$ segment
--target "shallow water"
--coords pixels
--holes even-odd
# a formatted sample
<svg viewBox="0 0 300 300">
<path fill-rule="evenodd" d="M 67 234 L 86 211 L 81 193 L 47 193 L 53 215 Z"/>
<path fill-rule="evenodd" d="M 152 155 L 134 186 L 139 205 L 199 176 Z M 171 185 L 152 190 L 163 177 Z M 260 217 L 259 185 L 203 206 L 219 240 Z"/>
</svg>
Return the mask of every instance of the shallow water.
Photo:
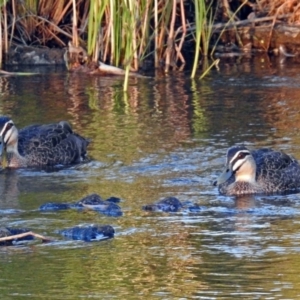
<svg viewBox="0 0 300 300">
<path fill-rule="evenodd" d="M 59 69 L 40 69 L 42 76 L 0 77 L 0 113 L 11 116 L 19 128 L 31 124 L 68 120 L 77 132 L 93 140 L 88 150 L 92 159 L 90 163 L 50 172 L 35 170 L 7 170 L 0 173 L 0 226 L 29 228 L 38 233 L 55 238 L 55 242 L 47 244 L 36 242 L 18 246 L 0 248 L 0 291 L 2 299 L 87 299 L 300 299 L 300 265 L 298 261 L 300 250 L 300 194 L 236 198 L 220 196 L 212 184 L 222 169 L 227 147 L 244 141 L 250 148 L 269 147 L 283 150 L 300 158 L 300 118 L 299 109 L 300 83 L 299 66 L 291 60 L 284 63 L 258 56 L 253 61 L 222 62 L 219 70 L 214 70 L 203 80 L 190 81 L 188 73 L 171 76 L 131 80 L 128 98 L 124 97 L 122 90 L 122 78 L 108 77 L 97 78 L 67 73 Z M 46 202 L 74 202 L 91 193 L 97 193 L 105 198 L 116 196 L 122 199 L 120 205 L 125 214 L 120 218 L 112 218 L 90 210 L 76 211 L 40 212 L 37 207 Z M 66 240 L 57 234 L 58 229 L 89 223 L 110 224 L 116 229 L 115 239 L 90 243 Z M 144 212 L 141 207 L 167 196 L 177 196 L 181 201 L 199 205 L 199 210 L 191 211 L 188 205 L 178 213 Z"/>
</svg>

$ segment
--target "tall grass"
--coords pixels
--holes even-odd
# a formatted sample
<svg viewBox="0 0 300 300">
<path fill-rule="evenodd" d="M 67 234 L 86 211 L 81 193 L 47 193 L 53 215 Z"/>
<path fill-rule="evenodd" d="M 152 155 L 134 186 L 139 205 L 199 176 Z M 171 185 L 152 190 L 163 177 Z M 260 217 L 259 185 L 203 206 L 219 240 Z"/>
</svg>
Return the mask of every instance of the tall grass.
<svg viewBox="0 0 300 300">
<path fill-rule="evenodd" d="M 191 55 L 184 50 L 195 44 L 194 59 L 192 78 L 196 73 L 200 55 L 208 55 L 211 35 L 211 26 L 213 22 L 212 1 L 204 0 L 172 0 L 168 1 L 160 0 L 55 0 L 26 0 L 22 1 L 10 0 L 1 0 L 0 29 L 1 40 L 6 42 L 0 45 L 2 52 L 6 52 L 11 44 L 36 45 L 40 44 L 61 47 L 66 47 L 70 39 L 74 44 L 85 47 L 92 60 L 100 60 L 113 65 L 123 67 L 126 71 L 126 78 L 124 84 L 124 91 L 128 83 L 128 75 L 131 70 L 135 71 L 143 67 L 144 62 L 153 61 L 153 67 L 162 67 L 165 73 L 178 69 L 178 65 L 184 65 L 186 60 L 185 56 Z M 194 23 L 196 25 L 193 34 L 195 41 L 191 40 L 192 34 L 187 35 L 187 30 L 192 31 Z M 3 36 L 4 32 L 9 36 Z"/>
<path fill-rule="evenodd" d="M 102 38 L 101 37 L 101 23 L 106 7 L 108 3 L 108 0 L 99 1 L 95 0 L 90 0 L 89 14 L 88 21 L 88 28 L 87 49 L 88 55 L 92 56 L 92 60 L 96 61 L 99 59 L 99 55 L 100 49 L 99 49 Z"/>
<path fill-rule="evenodd" d="M 193 67 L 191 75 L 191 78 L 194 78 L 198 67 L 200 51 L 202 52 L 202 56 L 207 57 L 209 53 L 209 48 L 210 42 L 212 35 L 212 27 L 214 19 L 212 8 L 212 1 L 208 6 L 204 0 L 195 0 L 195 19 L 196 37 L 196 41 L 194 61 Z"/>
</svg>

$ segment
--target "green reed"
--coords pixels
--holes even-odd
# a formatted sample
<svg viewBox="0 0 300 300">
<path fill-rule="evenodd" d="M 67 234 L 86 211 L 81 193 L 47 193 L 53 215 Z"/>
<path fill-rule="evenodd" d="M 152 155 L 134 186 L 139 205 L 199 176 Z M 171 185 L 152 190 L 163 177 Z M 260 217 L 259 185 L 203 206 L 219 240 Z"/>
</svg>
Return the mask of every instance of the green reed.
<svg viewBox="0 0 300 300">
<path fill-rule="evenodd" d="M 128 0 L 124 2 L 123 8 L 122 29 L 123 33 L 122 47 L 124 50 L 124 66 L 126 71 L 125 76 L 123 88 L 124 91 L 127 91 L 128 87 L 129 74 L 131 65 L 135 63 L 133 61 L 136 57 L 137 46 L 136 43 L 137 43 L 136 34 L 137 34 L 136 29 L 135 18 L 138 13 L 135 4 L 137 0 Z"/>
<path fill-rule="evenodd" d="M 193 71 L 191 77 L 195 76 L 200 55 L 204 56 L 208 55 L 210 39 L 212 34 L 211 27 L 214 20 L 212 13 L 212 0 L 207 5 L 207 0 L 172 0 L 168 1 L 160 0 L 70 0 L 63 1 L 59 0 L 26 0 L 22 1 L 10 0 L 0 0 L 0 35 L 8 32 L 9 38 L 1 36 L 1 41 L 6 41 L 6 46 L 0 44 L 1 52 L 8 50 L 9 42 L 13 39 L 18 44 L 55 44 L 60 47 L 66 47 L 68 39 L 72 39 L 74 45 L 85 47 L 92 60 L 96 61 L 100 60 L 115 66 L 122 67 L 126 70 L 126 77 L 124 81 L 124 90 L 127 90 L 129 72 L 140 70 L 146 58 L 152 60 L 154 68 L 162 67 L 165 73 L 178 70 L 178 65 L 185 65 L 184 50 L 186 42 L 190 42 L 191 34 L 187 34 L 189 29 L 195 37 L 195 47 Z M 194 10 L 195 30 L 192 30 L 191 18 Z M 7 12 L 10 14 L 8 19 Z"/>
<path fill-rule="evenodd" d="M 108 4 L 108 0 L 99 1 L 97 0 L 90 0 L 89 14 L 88 21 L 88 29 L 87 46 L 87 50 L 88 54 L 92 57 L 94 61 L 97 61 L 99 57 L 99 44 L 101 41 L 101 27 L 100 29 L 101 22 L 107 6 Z"/>
<path fill-rule="evenodd" d="M 214 19 L 212 12 L 212 2 L 208 6 L 204 0 L 194 0 L 195 6 L 195 20 L 196 42 L 194 59 L 193 70 L 192 68 L 191 78 L 194 78 L 198 67 L 200 52 L 201 50 L 204 57 L 208 56 L 210 40 L 212 35 L 212 27 Z"/>
</svg>

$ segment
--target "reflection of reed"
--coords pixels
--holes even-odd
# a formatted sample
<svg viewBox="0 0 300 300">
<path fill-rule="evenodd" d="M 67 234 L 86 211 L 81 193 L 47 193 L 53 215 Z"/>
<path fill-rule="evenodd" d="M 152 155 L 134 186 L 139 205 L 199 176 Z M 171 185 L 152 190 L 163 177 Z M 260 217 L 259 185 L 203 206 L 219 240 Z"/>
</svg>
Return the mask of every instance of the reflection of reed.
<svg viewBox="0 0 300 300">
<path fill-rule="evenodd" d="M 159 81 L 157 83 L 154 87 L 155 92 L 154 97 L 154 107 L 157 113 L 162 113 L 164 119 L 161 119 L 162 123 L 164 123 L 160 125 L 170 129 L 171 136 L 174 141 L 183 141 L 191 136 L 190 119 L 190 99 L 188 93 L 186 89 L 186 79 L 182 76 L 178 76 L 177 78 L 171 77 L 166 77 L 165 80 Z"/>
<path fill-rule="evenodd" d="M 201 279 L 195 280 L 196 275 L 194 273 L 197 268 L 202 262 L 200 255 L 195 255 L 196 248 L 188 242 L 189 234 L 186 227 L 178 223 L 170 223 L 175 232 L 171 236 L 166 235 L 166 231 L 162 232 L 149 233 L 136 233 L 131 235 L 119 236 L 114 247 L 110 247 L 105 256 L 101 255 L 98 247 L 85 248 L 86 263 L 81 266 L 81 270 L 86 274 L 89 274 L 88 284 L 98 285 L 100 281 L 98 277 L 105 274 L 106 286 L 114 286 L 117 282 L 122 294 L 121 298 L 130 299 L 133 294 L 133 290 L 138 292 L 145 299 L 151 299 L 153 295 L 162 286 L 164 287 L 162 292 L 175 297 L 193 297 L 197 291 L 206 287 L 201 281 Z M 63 274 L 62 282 L 68 286 L 74 285 L 74 272 L 79 268 L 75 261 L 71 261 L 66 267 L 69 271 Z M 101 290 L 101 284 L 97 290 Z"/>
<path fill-rule="evenodd" d="M 172 227 L 178 231 L 173 235 L 169 236 L 162 232 L 156 232 L 155 235 L 140 239 L 139 245 L 134 245 L 139 249 L 139 253 L 133 252 L 132 254 L 128 253 L 124 260 L 120 257 L 121 266 L 125 264 L 131 268 L 139 267 L 139 272 L 131 272 L 135 287 L 139 290 L 146 296 L 152 294 L 157 288 L 157 283 L 161 282 L 164 286 L 165 293 L 172 294 L 172 297 L 192 297 L 198 290 L 205 289 L 206 285 L 201 279 L 195 280 L 195 271 L 202 262 L 201 255 L 195 255 L 196 250 L 195 246 L 190 243 L 189 233 L 187 227 L 179 224 L 172 223 Z M 118 273 L 125 275 L 123 269 L 118 267 Z"/>
<path fill-rule="evenodd" d="M 119 76 L 90 76 L 86 75 L 84 78 L 81 74 L 72 73 L 67 78 L 67 91 L 73 104 L 68 110 L 75 120 L 79 121 L 82 117 L 82 110 L 84 106 L 94 110 L 108 111 L 112 111 L 116 100 L 122 98 L 124 102 L 124 107 L 126 107 L 126 100 L 122 91 L 123 77 Z M 130 96 L 128 100 L 129 102 L 129 106 L 133 108 L 136 106 L 137 100 L 136 98 L 138 94 L 136 84 L 138 79 L 134 78 L 130 80 L 132 85 L 129 92 Z"/>
<path fill-rule="evenodd" d="M 21 170 L 13 169 L 3 169 L 0 173 L 0 210 L 5 209 L 20 208 L 20 202 L 22 202 L 22 197 L 28 197 L 28 195 L 35 195 L 36 198 L 39 193 L 41 201 L 45 200 L 45 195 L 54 192 L 54 195 L 70 190 L 68 186 L 64 184 L 63 180 L 61 180 L 60 177 L 56 178 L 59 174 L 55 171 L 53 171 L 54 178 L 52 177 L 50 172 L 48 176 L 41 176 L 37 170 L 35 174 L 35 170 L 28 171 L 30 175 L 28 176 L 24 175 Z M 71 190 L 75 190 L 73 186 Z M 81 191 L 84 190 L 81 186 Z M 28 205 L 28 200 L 25 204 Z M 30 172 L 34 172 L 31 175 Z"/>
<path fill-rule="evenodd" d="M 67 110 L 74 118 L 76 126 L 83 126 L 84 134 L 93 140 L 93 147 L 101 151 L 105 147 L 109 148 L 108 152 L 118 152 L 130 148 L 135 150 L 138 148 L 144 151 L 149 151 L 152 147 L 158 148 L 157 142 L 170 146 L 175 145 L 191 137 L 191 130 L 190 120 L 193 115 L 190 98 L 190 92 L 184 75 L 175 77 L 164 77 L 159 80 L 131 78 L 127 95 L 123 93 L 123 77 L 94 77 L 90 76 L 82 78 L 82 74 L 70 74 L 67 79 L 68 92 L 71 104 Z M 197 120 L 201 119 L 200 126 L 205 127 L 205 116 L 197 113 L 194 115 Z M 81 132 L 80 128 L 75 129 Z"/>
<path fill-rule="evenodd" d="M 1 82 L 6 84 L 0 85 L 0 89 L 4 88 L 1 104 L 2 109 L 1 114 L 7 114 L 13 117 L 16 122 L 18 127 L 21 128 L 24 126 L 35 123 L 44 123 L 63 120 L 70 120 L 66 112 L 70 102 L 66 99 L 65 88 L 65 84 L 62 76 L 58 74 L 54 73 L 46 76 L 27 76 L 0 78 Z"/>
</svg>

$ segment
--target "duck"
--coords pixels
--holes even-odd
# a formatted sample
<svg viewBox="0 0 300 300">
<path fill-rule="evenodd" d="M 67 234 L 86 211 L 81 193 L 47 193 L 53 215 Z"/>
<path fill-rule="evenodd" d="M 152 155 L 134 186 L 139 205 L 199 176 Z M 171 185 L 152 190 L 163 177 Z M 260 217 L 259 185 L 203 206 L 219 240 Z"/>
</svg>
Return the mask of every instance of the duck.
<svg viewBox="0 0 300 300">
<path fill-rule="evenodd" d="M 299 190 L 300 186 L 300 166 L 298 161 L 293 156 L 281 151 L 273 150 L 269 148 L 263 148 L 251 151 L 243 145 L 231 146 L 227 151 L 225 168 L 223 172 L 218 178 L 214 185 L 218 186 L 220 194 L 231 196 L 237 195 L 258 194 L 267 194 L 286 193 Z"/>
<path fill-rule="evenodd" d="M 61 121 L 57 123 L 41 125 L 31 125 L 24 128 L 19 131 L 10 117 L 4 116 L 0 116 L 0 154 L 2 161 L 6 153 L 7 161 L 7 166 L 11 168 L 28 167 L 57 166 L 56 165 L 64 166 L 79 163 L 87 160 L 87 147 L 90 141 L 76 133 L 72 129 L 70 124 L 66 121 Z"/>
</svg>

